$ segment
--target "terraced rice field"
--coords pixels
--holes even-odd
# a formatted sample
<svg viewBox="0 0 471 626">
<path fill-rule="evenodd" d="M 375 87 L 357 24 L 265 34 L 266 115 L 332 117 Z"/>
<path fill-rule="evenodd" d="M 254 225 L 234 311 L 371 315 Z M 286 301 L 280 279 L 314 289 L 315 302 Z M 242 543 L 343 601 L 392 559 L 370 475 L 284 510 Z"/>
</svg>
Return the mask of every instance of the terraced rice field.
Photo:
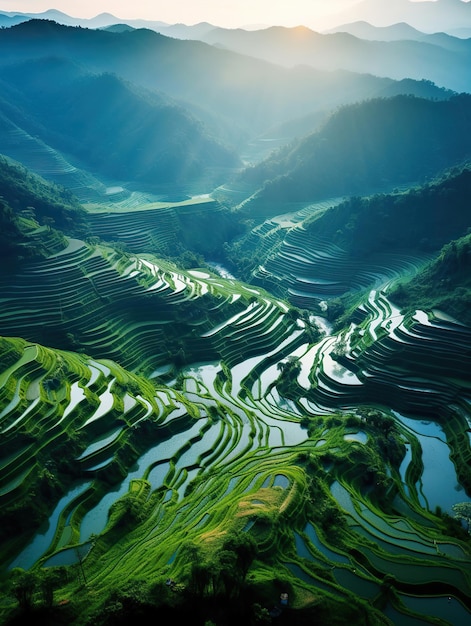
<svg viewBox="0 0 471 626">
<path fill-rule="evenodd" d="M 295 211 L 264 220 L 254 226 L 239 245 L 238 251 L 242 256 L 256 249 L 260 264 L 252 270 L 252 283 L 265 287 L 273 293 L 285 298 L 298 307 L 310 309 L 320 300 L 326 300 L 348 294 L 357 294 L 374 287 L 380 287 L 401 276 L 417 273 L 431 257 L 423 253 L 414 255 L 409 252 L 381 252 L 363 259 L 353 259 L 347 251 L 326 239 L 312 234 L 312 229 L 305 226 L 305 222 L 317 214 L 322 213 L 341 203 L 342 198 L 333 198 L 302 207 Z"/>
<path fill-rule="evenodd" d="M 282 279 L 288 291 L 290 300 L 297 306 L 309 308 L 315 300 L 338 296 L 354 291 L 358 292 L 372 286 L 379 286 L 402 275 L 415 272 L 422 267 L 429 258 L 402 254 L 382 253 L 367 262 L 355 261 L 342 249 L 326 240 L 315 238 L 307 234 L 302 225 L 296 228 L 290 228 L 284 238 L 280 249 L 276 254 L 269 257 L 263 267 L 259 269 L 257 276 L 261 285 L 272 275 Z"/>
<path fill-rule="evenodd" d="M 77 568 L 79 558 L 88 583 L 98 594 L 118 579 L 182 575 L 186 568 L 185 545 L 211 545 L 231 529 L 254 534 L 261 555 L 269 556 L 278 574 L 302 594 L 326 594 L 342 601 L 364 601 L 408 623 L 463 623 L 458 620 L 471 617 L 471 555 L 469 543 L 446 535 L 436 505 L 450 515 L 452 503 L 464 501 L 471 484 L 469 356 L 471 352 L 471 330 L 454 321 L 420 312 L 405 317 L 387 299 L 387 282 L 416 261 L 391 258 L 386 270 L 372 268 L 368 276 L 331 270 L 329 282 L 347 285 L 376 284 L 355 314 L 355 323 L 334 335 L 329 329 L 316 343 L 310 343 L 304 318 L 262 289 L 225 279 L 206 270 L 183 271 L 152 256 L 120 255 L 112 249 L 71 239 L 68 248 L 1 281 L 2 369 L 0 373 L 0 504 L 9 508 L 24 501 L 32 485 L 52 501 L 47 524 L 26 541 L 21 534 L 4 545 L 2 566 L 30 568 L 64 563 Z M 302 229 L 295 229 L 267 268 L 288 279 L 294 294 L 302 282 L 301 302 L 318 293 L 334 293 L 338 287 L 322 285 L 322 261 L 341 265 L 341 253 L 324 245 L 323 251 L 305 252 Z M 423 459 L 428 458 L 428 439 L 440 441 L 441 460 L 453 482 L 446 494 L 437 492 Z M 436 599 L 453 598 L 441 622 L 430 621 Z M 312 289 L 301 279 L 308 264 L 320 277 Z M 420 429 L 420 419 L 440 425 L 440 432 Z M 146 240 L 138 221 L 128 237 Z M 123 518 L 129 526 L 125 536 L 115 535 Z M 288 365 L 296 363 L 295 378 L 287 384 Z M 70 350 L 57 349 L 68 341 Z M 411 597 L 423 602 L 412 606 Z"/>
<path fill-rule="evenodd" d="M 28 134 L 25 130 L 18 127 L 12 122 L 5 119 L 0 119 L 0 137 L 2 144 L 2 154 L 18 161 L 32 171 L 46 179 L 70 189 L 81 201 L 86 202 L 99 198 L 105 194 L 106 189 L 105 185 L 91 174 L 81 169 L 69 161 L 60 153 L 47 144 L 38 137 Z"/>
</svg>

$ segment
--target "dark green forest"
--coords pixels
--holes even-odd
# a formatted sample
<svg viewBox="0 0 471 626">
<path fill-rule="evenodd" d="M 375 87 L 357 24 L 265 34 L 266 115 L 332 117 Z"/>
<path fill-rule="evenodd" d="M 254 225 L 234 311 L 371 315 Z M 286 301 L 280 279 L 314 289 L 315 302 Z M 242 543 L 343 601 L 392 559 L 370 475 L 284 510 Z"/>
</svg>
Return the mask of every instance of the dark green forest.
<svg viewBox="0 0 471 626">
<path fill-rule="evenodd" d="M 445 245 L 436 259 L 420 273 L 405 284 L 400 283 L 392 290 L 390 297 L 401 306 L 418 307 L 429 310 L 436 309 L 446 311 L 469 326 L 471 320 L 469 314 L 471 263 L 471 242 L 469 234 Z"/>
<path fill-rule="evenodd" d="M 364 257 L 375 253 L 382 249 L 410 251 L 415 250 L 436 251 L 451 240 L 466 234 L 469 222 L 469 204 L 468 199 L 471 193 L 471 171 L 468 166 L 451 172 L 447 172 L 446 176 L 427 184 L 391 194 L 378 194 L 366 198 L 352 197 L 320 215 L 307 220 L 305 226 L 308 232 L 320 234 L 346 249 L 354 257 Z"/>
<path fill-rule="evenodd" d="M 378 99 L 342 107 L 329 118 L 320 130 L 285 147 L 263 162 L 243 171 L 239 180 L 256 192 L 249 202 L 243 206 L 245 210 L 269 215 L 271 211 L 278 211 L 281 203 L 304 202 L 332 196 L 349 195 L 364 195 L 367 190 L 381 191 L 425 181 L 441 170 L 467 158 L 470 152 L 469 133 L 471 99 L 468 94 L 461 94 L 440 102 L 409 96 L 400 95 L 390 99 Z"/>
</svg>

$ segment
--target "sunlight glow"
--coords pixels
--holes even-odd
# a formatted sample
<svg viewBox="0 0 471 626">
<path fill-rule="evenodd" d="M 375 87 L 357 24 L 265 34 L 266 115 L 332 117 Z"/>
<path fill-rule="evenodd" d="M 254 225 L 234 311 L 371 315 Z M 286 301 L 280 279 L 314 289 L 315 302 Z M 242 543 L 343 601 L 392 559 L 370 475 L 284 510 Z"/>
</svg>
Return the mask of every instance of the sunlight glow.
<svg viewBox="0 0 471 626">
<path fill-rule="evenodd" d="M 124 21 L 138 20 L 191 25 L 206 22 L 219 27 L 252 29 L 273 26 L 295 27 L 302 25 L 312 30 L 323 31 L 342 25 L 358 21 L 366 21 L 375 26 L 385 26 L 403 21 L 424 32 L 438 32 L 444 30 L 447 17 L 456 14 L 456 19 L 450 26 L 457 29 L 471 9 L 470 0 L 363 0 L 292 0 L 288 3 L 283 0 L 206 0 L 202 3 L 191 0 L 176 0 L 169 2 L 162 0 L 137 0 L 132 3 L 122 0 L 100 0 L 96 2 L 84 0 L 79 4 L 74 0 L 2 0 L 0 12 L 41 14 L 50 11 L 45 17 L 54 20 L 54 11 L 59 11 L 73 18 L 90 19 L 98 15 L 109 14 Z M 460 8 L 460 4 L 470 4 L 464 11 Z M 425 11 L 418 11 L 418 4 L 424 5 Z M 104 15 L 103 24 L 109 24 Z"/>
<path fill-rule="evenodd" d="M 327 3 L 323 0 L 297 0 L 287 3 L 283 0 L 209 0 L 197 3 L 192 0 L 177 0 L 171 3 L 161 1 L 141 0 L 131 3 L 120 0 L 103 0 L 96 2 L 86 0 L 78 4 L 73 0 L 57 0 L 52 4 L 50 0 L 4 0 L 0 10 L 6 12 L 14 12 L 41 13 L 53 8 L 74 17 L 91 18 L 102 13 L 110 13 L 117 17 L 128 19 L 141 19 L 161 21 L 171 24 L 176 23 L 194 24 L 204 21 L 217 25 L 230 28 L 258 25 L 277 25 L 292 26 L 305 25 L 311 28 L 318 28 L 334 22 L 339 13 L 358 4 L 361 0 L 331 0 Z"/>
</svg>

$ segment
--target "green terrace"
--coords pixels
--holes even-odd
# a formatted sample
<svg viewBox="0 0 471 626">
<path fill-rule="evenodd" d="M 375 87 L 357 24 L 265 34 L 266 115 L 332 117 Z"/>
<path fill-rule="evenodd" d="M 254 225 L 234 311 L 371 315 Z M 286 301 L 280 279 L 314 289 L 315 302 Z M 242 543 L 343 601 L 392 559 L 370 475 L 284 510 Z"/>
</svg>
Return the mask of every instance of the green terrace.
<svg viewBox="0 0 471 626">
<path fill-rule="evenodd" d="M 373 258 L 369 256 L 363 260 L 354 259 L 338 246 L 322 239 L 313 239 L 312 235 L 301 226 L 288 231 L 277 254 L 268 258 L 263 270 L 269 275 L 281 276 L 286 280 L 288 291 L 293 302 L 299 306 L 301 302 L 309 302 L 309 299 L 337 296 L 352 291 L 361 291 L 368 287 L 379 285 L 396 277 L 415 271 L 423 265 L 426 259 L 413 257 L 409 255 L 388 253 L 378 254 Z"/>
<path fill-rule="evenodd" d="M 224 351 L 232 361 L 245 358 L 246 350 L 253 354 L 275 345 L 295 327 L 295 321 L 286 315 L 287 307 L 263 296 L 251 323 L 229 324 L 219 332 L 211 333 L 214 324 L 239 311 L 250 310 L 250 302 L 259 296 L 259 290 L 228 283 L 221 287 L 221 280 L 201 271 L 196 275 L 179 271 L 170 263 L 163 261 L 153 262 L 148 259 L 122 257 L 111 249 L 87 245 L 77 240 L 70 240 L 69 247 L 41 263 L 26 265 L 14 278 L 2 277 L 2 329 L 4 335 L 36 338 L 50 345 L 75 345 L 78 341 L 86 351 L 101 358 L 117 359 L 130 368 L 153 361 L 153 368 L 166 362 L 180 350 L 179 337 L 189 335 L 184 350 L 189 350 L 193 361 L 198 361 L 198 353 L 216 355 Z M 250 334 L 250 341 L 246 335 L 239 341 L 244 330 Z"/>
<path fill-rule="evenodd" d="M 235 231 L 227 211 L 222 204 L 212 198 L 205 196 L 195 196 L 185 200 L 175 202 L 162 200 L 144 201 L 138 206 L 133 206 L 132 192 L 128 201 L 111 202 L 107 199 L 106 204 L 90 203 L 85 205 L 89 213 L 88 220 L 91 234 L 106 241 L 118 242 L 135 253 L 150 252 L 175 257 L 187 248 L 206 255 L 217 254 L 223 243 L 232 237 Z"/>
<path fill-rule="evenodd" d="M 470 484 L 469 389 L 466 358 L 471 346 L 469 329 L 438 314 L 403 314 L 387 298 L 387 288 L 370 290 L 351 316 L 350 325 L 333 333 L 327 323 L 315 337 L 311 330 L 316 321 L 258 287 L 219 277 L 204 269 L 180 270 L 171 262 L 149 255 L 126 255 L 106 246 L 71 240 L 66 248 L 44 260 L 24 264 L 15 274 L 2 277 L 0 398 L 2 541 L 2 567 L 6 573 L 18 567 L 37 572 L 66 567 L 75 574 L 56 591 L 57 601 L 73 599 L 77 611 L 94 602 L 83 590 L 93 588 L 95 597 L 104 600 L 119 580 L 174 582 L 191 590 L 202 567 L 211 568 L 228 536 L 252 536 L 258 549 L 250 577 L 261 584 L 277 575 L 299 609 L 312 600 L 352 603 L 370 612 L 434 624 L 434 601 L 452 597 L 450 609 L 457 620 L 471 613 L 469 538 L 452 516 L 452 505 L 465 499 L 463 488 Z M 211 583 L 201 579 L 202 594 L 210 594 Z M 411 607 L 410 599 L 422 602 L 418 611 Z"/>
<path fill-rule="evenodd" d="M 179 580 L 189 563 L 182 550 L 193 537 L 209 548 L 228 527 L 251 530 L 262 554 L 277 554 L 278 572 L 290 563 L 285 575 L 296 586 L 319 589 L 340 598 L 363 597 L 371 602 L 382 595 L 382 579 L 393 571 L 396 587 L 404 593 L 420 594 L 421 586 L 436 585 L 437 593 L 449 593 L 467 604 L 466 547 L 458 541 L 445 540 L 433 516 L 424 514 L 417 501 L 402 494 L 402 501 L 415 512 L 415 524 L 403 523 L 399 512 L 389 524 L 380 504 L 363 490 L 363 468 L 372 453 L 361 433 L 375 428 L 371 423 L 338 418 L 329 425 L 329 418 L 311 418 L 320 423 L 311 434 L 298 428 L 301 415 L 295 408 L 279 410 L 267 394 L 263 403 L 255 400 L 249 391 L 233 397 L 218 381 L 221 368 L 202 366 L 185 374 L 184 395 L 170 388 L 152 390 L 146 381 L 132 375 L 111 362 L 61 353 L 61 369 L 76 380 L 53 391 L 65 400 L 41 425 L 41 451 L 52 445 L 54 429 L 78 434 L 80 439 L 68 447 L 75 457 L 66 459 L 75 466 L 76 484 L 71 486 L 49 517 L 52 529 L 45 543 L 31 543 L 12 563 L 30 567 L 37 558 L 49 568 L 61 563 L 72 565 L 78 561 L 73 545 L 87 547 L 83 564 L 87 581 L 100 593 L 133 562 L 134 575 L 143 579 L 160 570 Z M 1 380 L 16 390 L 15 378 L 25 381 L 24 366 L 33 362 L 41 367 L 32 376 L 44 402 L 49 389 L 45 360 L 53 366 L 58 353 L 5 338 L 4 343 L 17 345 L 18 358 Z M 29 465 L 12 455 L 6 465 L 10 488 L 14 478 L 20 486 L 30 472 L 25 488 L 31 486 L 31 472 L 45 473 L 38 463 L 41 456 L 28 454 Z M 131 532 L 133 549 L 124 556 L 113 538 L 132 509 L 139 513 L 140 524 Z M 28 420 L 25 404 L 16 403 L 7 413 L 21 418 L 10 431 L 10 435 L 38 427 Z M 336 500 L 347 517 L 341 540 L 328 518 Z M 335 475 L 354 490 L 355 500 L 333 486 L 331 497 L 326 490 L 332 479 Z M 9 490 L 7 484 L 1 494 L 6 506 L 22 499 L 21 489 Z M 315 467 L 319 492 L 308 497 L 309 467 Z M 350 558 L 344 562 L 328 553 L 332 543 Z M 280 535 L 269 530 L 274 517 L 286 531 Z M 72 399 L 74 383 L 82 390 L 80 401 Z M 400 613 L 408 610 L 396 600 L 392 603 Z M 151 545 L 153 550 L 153 564 L 145 557 Z M 313 527 L 317 529 L 317 548 L 313 543 Z M 139 433 L 147 435 L 144 449 Z M 311 498 L 320 505 L 311 509 Z M 297 536 L 304 536 L 303 549 Z M 58 471 L 52 464 L 47 472 Z M 149 414 L 145 402 L 153 409 Z"/>
<path fill-rule="evenodd" d="M 105 185 L 88 172 L 80 169 L 67 160 L 60 152 L 55 150 L 39 138 L 30 134 L 23 129 L 18 127 L 11 120 L 2 119 L 0 126 L 0 135 L 2 142 L 2 153 L 19 162 L 46 179 L 51 180 L 71 190 L 84 202 L 95 200 L 102 197 L 106 190 Z"/>
</svg>

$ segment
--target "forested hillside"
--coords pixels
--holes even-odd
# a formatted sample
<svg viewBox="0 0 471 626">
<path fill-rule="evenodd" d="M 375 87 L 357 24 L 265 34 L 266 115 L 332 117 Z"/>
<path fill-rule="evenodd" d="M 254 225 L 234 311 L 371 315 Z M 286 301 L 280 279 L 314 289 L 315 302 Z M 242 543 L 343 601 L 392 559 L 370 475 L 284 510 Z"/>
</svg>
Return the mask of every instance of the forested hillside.
<svg viewBox="0 0 471 626">
<path fill-rule="evenodd" d="M 150 184 L 174 183 L 201 178 L 209 168 L 229 168 L 240 164 L 237 155 L 208 134 L 201 123 L 180 106 L 157 94 L 125 83 L 114 74 L 91 74 L 66 59 L 48 58 L 16 64 L 0 70 L 0 78 L 13 90 L 12 94 L 22 111 L 24 121 L 21 125 L 30 130 L 30 119 L 36 122 L 35 130 L 45 142 L 68 155 L 73 155 L 77 161 L 91 171 L 113 179 L 128 180 Z M 8 116 L 8 108 L 3 106 L 3 115 Z"/>
<path fill-rule="evenodd" d="M 86 236 L 87 232 L 86 212 L 72 193 L 64 188 L 49 183 L 25 168 L 0 156 L 0 246 L 3 263 L 7 263 L 8 271 L 21 260 L 47 254 L 57 247 L 65 246 L 65 241 L 58 231 L 50 232 L 49 244 L 44 245 L 48 238 L 36 240 L 34 234 L 42 228 L 54 225 L 66 234 Z"/>
<path fill-rule="evenodd" d="M 48 223 L 56 223 L 57 227 L 69 235 L 83 233 L 86 228 L 85 210 L 73 193 L 63 187 L 55 185 L 36 175 L 26 168 L 0 155 L 0 181 L 1 195 L 4 201 L 9 204 L 16 215 L 23 210 L 31 209 L 41 224 Z"/>
<path fill-rule="evenodd" d="M 449 172 L 441 178 L 422 186 L 413 187 L 404 192 L 397 192 L 393 194 L 378 194 L 365 198 L 353 197 L 323 213 L 305 222 L 306 232 L 329 240 L 347 250 L 353 258 L 364 257 L 382 251 L 436 251 L 449 241 L 465 234 L 471 221 L 471 207 L 469 201 L 471 194 L 471 167 Z"/>
<path fill-rule="evenodd" d="M 471 298 L 471 234 L 446 244 L 443 249 L 435 260 L 410 281 L 401 283 L 394 287 L 390 294 L 391 299 L 402 307 L 414 308 L 418 307 L 428 310 L 439 310 L 444 311 L 467 325 L 471 325 L 471 310 L 469 305 Z"/>
<path fill-rule="evenodd" d="M 280 149 L 263 162 L 243 171 L 237 181 L 257 192 L 241 207 L 246 214 L 261 212 L 266 215 L 278 212 L 282 203 L 306 202 L 331 196 L 362 195 L 375 191 L 391 190 L 395 186 L 411 185 L 434 176 L 446 167 L 464 160 L 471 154 L 470 123 L 471 96 L 463 94 L 441 102 L 406 96 L 378 99 L 342 107 L 330 117 L 319 131 Z"/>
</svg>

